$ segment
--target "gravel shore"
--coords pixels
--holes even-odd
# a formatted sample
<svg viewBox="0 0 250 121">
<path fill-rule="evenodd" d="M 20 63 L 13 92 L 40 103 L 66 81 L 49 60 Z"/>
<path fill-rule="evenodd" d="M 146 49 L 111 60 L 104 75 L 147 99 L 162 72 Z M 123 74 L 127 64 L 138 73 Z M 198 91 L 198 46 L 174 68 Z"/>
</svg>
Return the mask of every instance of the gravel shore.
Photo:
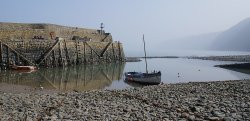
<svg viewBox="0 0 250 121">
<path fill-rule="evenodd" d="M 48 94 L 26 93 L 16 94 L 0 92 L 0 118 L 2 121 L 11 120 L 26 120 L 30 121 L 41 120 L 115 120 L 166 120 L 164 121 L 173 120 L 200 120 L 221 121 L 250 120 L 250 80 L 236 80 L 234 81 L 202 82 L 196 82 L 173 84 L 167 84 L 155 86 L 147 86 L 142 88 L 138 88 L 122 90 L 97 90 L 82 92 L 60 93 Z"/>
</svg>

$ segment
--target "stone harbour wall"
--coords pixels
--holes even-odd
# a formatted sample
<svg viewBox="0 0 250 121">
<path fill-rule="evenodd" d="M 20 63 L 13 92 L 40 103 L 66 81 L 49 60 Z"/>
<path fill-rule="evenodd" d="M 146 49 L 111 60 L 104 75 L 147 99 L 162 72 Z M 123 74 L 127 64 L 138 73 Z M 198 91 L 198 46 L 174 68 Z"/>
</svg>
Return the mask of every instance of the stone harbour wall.
<svg viewBox="0 0 250 121">
<path fill-rule="evenodd" d="M 48 67 L 73 65 L 77 64 L 86 63 L 120 62 L 124 61 L 125 56 L 123 50 L 122 44 L 117 41 L 113 41 L 112 37 L 110 33 L 106 33 L 102 30 L 87 29 L 74 27 L 69 27 L 50 24 L 28 24 L 6 23 L 0 23 L 0 61 L 1 65 L 7 67 L 14 64 L 19 65 L 29 65 L 44 66 Z"/>
<path fill-rule="evenodd" d="M 51 24 L 32 24 L 12 23 L 0 23 L 0 40 L 5 41 L 28 39 L 34 39 L 35 36 L 40 37 L 43 39 L 48 40 L 54 39 L 57 37 L 61 37 L 67 39 L 71 39 L 75 36 L 80 36 L 78 37 L 83 38 L 85 37 L 89 39 L 91 39 L 91 41 L 98 41 L 96 42 L 105 41 L 110 42 L 112 41 L 112 37 L 110 33 L 105 33 L 105 31 L 102 31 L 93 29 L 89 29 L 74 27 L 70 27 L 57 25 Z"/>
</svg>

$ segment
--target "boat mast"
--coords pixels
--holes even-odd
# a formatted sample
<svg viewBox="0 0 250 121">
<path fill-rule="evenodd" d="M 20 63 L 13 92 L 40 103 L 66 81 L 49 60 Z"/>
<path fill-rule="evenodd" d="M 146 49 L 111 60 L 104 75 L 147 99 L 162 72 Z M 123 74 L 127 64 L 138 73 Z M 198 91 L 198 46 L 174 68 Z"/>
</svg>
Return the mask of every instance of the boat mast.
<svg viewBox="0 0 250 121">
<path fill-rule="evenodd" d="M 146 57 L 147 59 L 146 54 L 146 47 L 144 38 L 144 34 L 143 33 L 143 37 L 144 49 L 145 58 L 146 68 L 146 73 L 148 73 L 147 65 L 147 61 Z"/>
</svg>

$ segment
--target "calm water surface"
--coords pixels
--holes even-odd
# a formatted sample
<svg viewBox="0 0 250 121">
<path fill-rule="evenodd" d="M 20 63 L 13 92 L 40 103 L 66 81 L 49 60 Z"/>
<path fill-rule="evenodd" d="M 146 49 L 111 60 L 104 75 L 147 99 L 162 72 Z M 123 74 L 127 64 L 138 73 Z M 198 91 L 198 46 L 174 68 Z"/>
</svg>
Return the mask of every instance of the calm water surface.
<svg viewBox="0 0 250 121">
<path fill-rule="evenodd" d="M 37 70 L 39 71 L 28 73 L 30 72 L 6 71 L 2 71 L 0 74 L 0 91 L 5 92 L 32 92 L 30 91 L 40 92 L 79 91 L 99 89 L 122 89 L 129 88 L 135 86 L 139 86 L 141 85 L 128 84 L 123 81 L 123 73 L 129 71 L 138 71 L 145 72 L 145 61 L 139 62 L 134 62 L 123 64 L 110 64 L 81 66 L 61 68 L 50 68 L 46 69 L 44 68 Z M 246 79 L 250 79 L 250 75 L 238 72 L 216 67 L 213 65 L 235 63 L 235 62 L 210 61 L 208 60 L 199 60 L 179 58 L 167 59 L 148 59 L 148 71 L 160 70 L 162 73 L 162 82 L 167 83 L 189 82 L 192 81 L 210 81 L 229 80 Z"/>
<path fill-rule="evenodd" d="M 205 81 L 213 81 L 228 80 L 249 79 L 250 79 L 250 75 L 234 71 L 216 67 L 213 66 L 215 65 L 236 63 L 234 62 L 215 61 L 205 60 L 188 59 L 178 58 L 174 58 L 172 59 L 148 59 L 148 69 L 149 71 L 160 70 L 162 73 L 162 82 L 167 83 L 189 82 L 200 81 L 198 82 Z M 140 71 L 145 72 L 145 64 L 143 60 L 142 62 L 136 63 L 127 63 L 125 67 L 124 71 Z M 114 81 L 109 87 L 105 87 L 108 89 L 125 88 L 129 87 L 127 84 L 121 81 Z M 179 77 L 178 75 L 179 72 Z"/>
</svg>

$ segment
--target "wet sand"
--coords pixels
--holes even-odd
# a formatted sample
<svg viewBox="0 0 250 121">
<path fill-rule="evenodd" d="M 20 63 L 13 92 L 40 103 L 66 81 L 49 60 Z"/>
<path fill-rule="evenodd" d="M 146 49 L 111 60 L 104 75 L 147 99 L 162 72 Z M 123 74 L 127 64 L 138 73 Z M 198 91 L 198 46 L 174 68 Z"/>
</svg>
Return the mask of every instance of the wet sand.
<svg viewBox="0 0 250 121">
<path fill-rule="evenodd" d="M 26 94 L 31 93 L 29 94 L 33 93 L 42 94 L 57 93 L 59 92 L 58 90 L 46 89 L 45 89 L 42 87 L 32 87 L 23 85 L 9 84 L 5 83 L 1 83 L 0 86 L 0 92 L 5 93 L 11 93 L 15 94 L 22 93 L 28 93 Z"/>
</svg>

